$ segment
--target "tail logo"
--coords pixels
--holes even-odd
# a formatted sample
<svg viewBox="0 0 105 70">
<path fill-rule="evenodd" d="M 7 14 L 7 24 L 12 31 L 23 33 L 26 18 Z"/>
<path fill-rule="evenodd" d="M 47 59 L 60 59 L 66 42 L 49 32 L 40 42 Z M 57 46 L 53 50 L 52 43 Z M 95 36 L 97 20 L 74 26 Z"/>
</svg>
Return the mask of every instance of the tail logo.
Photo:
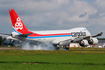
<svg viewBox="0 0 105 70">
<path fill-rule="evenodd" d="M 21 23 L 21 19 L 18 17 L 15 24 L 15 29 L 18 30 L 20 29 L 21 31 L 23 28 L 23 24 Z"/>
</svg>

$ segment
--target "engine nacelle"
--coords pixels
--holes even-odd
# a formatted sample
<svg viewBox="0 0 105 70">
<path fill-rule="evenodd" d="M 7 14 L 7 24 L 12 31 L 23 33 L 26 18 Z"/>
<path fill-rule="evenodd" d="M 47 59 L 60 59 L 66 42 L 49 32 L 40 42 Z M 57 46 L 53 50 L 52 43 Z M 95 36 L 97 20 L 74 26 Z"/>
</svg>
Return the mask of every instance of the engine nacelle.
<svg viewBox="0 0 105 70">
<path fill-rule="evenodd" d="M 13 34 L 10 35 L 14 38 L 15 38 L 15 35 Z"/>
<path fill-rule="evenodd" d="M 13 31 L 11 35 L 14 39 L 17 35 L 20 35 L 18 33 L 14 32 Z"/>
<path fill-rule="evenodd" d="M 83 40 L 79 42 L 80 46 L 84 47 L 85 46 L 89 45 L 88 41 L 87 40 Z"/>
<path fill-rule="evenodd" d="M 89 45 L 96 44 L 98 43 L 98 39 L 97 38 L 93 38 L 89 40 L 88 39 L 88 43 L 91 44 Z"/>
</svg>

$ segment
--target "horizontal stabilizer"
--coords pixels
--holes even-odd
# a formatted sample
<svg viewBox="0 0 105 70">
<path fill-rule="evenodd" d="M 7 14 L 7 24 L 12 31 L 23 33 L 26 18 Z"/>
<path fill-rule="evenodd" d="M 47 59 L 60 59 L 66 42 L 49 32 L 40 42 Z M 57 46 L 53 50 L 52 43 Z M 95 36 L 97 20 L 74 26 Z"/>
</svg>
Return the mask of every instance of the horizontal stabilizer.
<svg viewBox="0 0 105 70">
<path fill-rule="evenodd" d="M 0 33 L 0 36 L 11 36 L 11 34 L 6 34 Z"/>
<path fill-rule="evenodd" d="M 30 35 L 34 33 L 28 33 L 30 34 L 26 34 L 18 35 L 22 37 L 28 37 L 26 36 Z"/>
<path fill-rule="evenodd" d="M 7 39 L 17 40 L 19 41 L 21 40 L 11 37 L 13 36 L 8 36 Z"/>
</svg>

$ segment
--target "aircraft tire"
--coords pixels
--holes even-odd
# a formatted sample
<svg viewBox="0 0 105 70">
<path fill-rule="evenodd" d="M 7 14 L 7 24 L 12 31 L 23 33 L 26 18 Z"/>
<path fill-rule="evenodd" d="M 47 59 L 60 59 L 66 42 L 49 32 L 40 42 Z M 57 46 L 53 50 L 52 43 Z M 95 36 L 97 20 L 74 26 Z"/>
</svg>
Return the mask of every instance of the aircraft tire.
<svg viewBox="0 0 105 70">
<path fill-rule="evenodd" d="M 54 50 L 59 50 L 59 46 L 58 48 L 57 45 L 54 45 Z"/>
<path fill-rule="evenodd" d="M 63 46 L 63 50 L 69 50 L 69 48 L 65 46 Z"/>
</svg>

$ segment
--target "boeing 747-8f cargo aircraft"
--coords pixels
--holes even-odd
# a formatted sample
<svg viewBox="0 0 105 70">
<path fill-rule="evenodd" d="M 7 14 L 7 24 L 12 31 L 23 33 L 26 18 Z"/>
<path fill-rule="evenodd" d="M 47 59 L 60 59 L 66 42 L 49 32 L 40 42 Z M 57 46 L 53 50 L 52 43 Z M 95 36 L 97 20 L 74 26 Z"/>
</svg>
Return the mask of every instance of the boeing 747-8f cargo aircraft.
<svg viewBox="0 0 105 70">
<path fill-rule="evenodd" d="M 101 36 L 102 34 L 102 32 L 98 34 L 94 35 L 91 35 L 89 31 L 84 27 L 72 28 L 73 29 L 63 30 L 57 30 L 41 31 L 31 31 L 27 29 L 27 28 L 22 21 L 15 11 L 14 9 L 9 9 L 10 18 L 11 18 L 12 25 L 14 32 L 11 33 L 13 34 L 0 34 L 2 36 L 7 36 L 7 38 L 15 40 L 27 41 L 25 40 L 31 41 L 35 41 L 33 42 L 38 43 L 49 42 L 53 44 L 56 50 L 59 49 L 60 46 L 67 46 L 71 43 L 76 43 L 76 42 L 80 44 L 80 46 L 84 46 L 88 45 L 97 44 L 98 42 L 97 38 L 92 38 L 94 37 Z"/>
</svg>

